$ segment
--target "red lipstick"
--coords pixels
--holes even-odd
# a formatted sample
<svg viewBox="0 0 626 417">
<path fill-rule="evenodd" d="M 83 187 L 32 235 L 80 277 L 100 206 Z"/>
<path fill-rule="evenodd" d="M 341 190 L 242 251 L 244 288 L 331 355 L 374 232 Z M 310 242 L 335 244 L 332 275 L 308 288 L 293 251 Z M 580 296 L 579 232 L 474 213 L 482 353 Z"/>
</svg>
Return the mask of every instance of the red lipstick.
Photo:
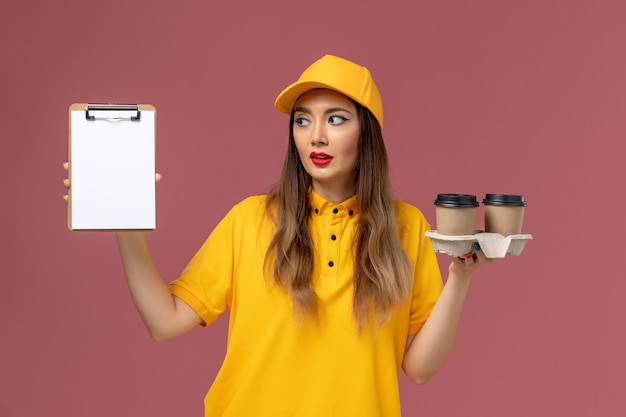
<svg viewBox="0 0 626 417">
<path fill-rule="evenodd" d="M 323 166 L 329 164 L 333 158 L 333 157 L 324 153 L 318 152 L 311 152 L 310 157 L 311 161 L 317 166 Z"/>
</svg>

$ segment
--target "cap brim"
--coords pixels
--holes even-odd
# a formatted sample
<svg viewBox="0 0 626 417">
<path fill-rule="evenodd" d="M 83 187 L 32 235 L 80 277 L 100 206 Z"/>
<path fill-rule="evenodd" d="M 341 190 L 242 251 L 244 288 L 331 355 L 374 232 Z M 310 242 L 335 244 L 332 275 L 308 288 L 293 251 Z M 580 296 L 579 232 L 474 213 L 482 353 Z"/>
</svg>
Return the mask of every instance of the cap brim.
<svg viewBox="0 0 626 417">
<path fill-rule="evenodd" d="M 291 114 L 294 105 L 300 96 L 308 91 L 315 89 L 322 88 L 340 92 L 340 93 L 346 95 L 332 86 L 324 83 L 313 81 L 300 81 L 292 84 L 283 90 L 278 96 L 275 101 L 275 108 L 279 111 L 286 114 Z"/>
</svg>

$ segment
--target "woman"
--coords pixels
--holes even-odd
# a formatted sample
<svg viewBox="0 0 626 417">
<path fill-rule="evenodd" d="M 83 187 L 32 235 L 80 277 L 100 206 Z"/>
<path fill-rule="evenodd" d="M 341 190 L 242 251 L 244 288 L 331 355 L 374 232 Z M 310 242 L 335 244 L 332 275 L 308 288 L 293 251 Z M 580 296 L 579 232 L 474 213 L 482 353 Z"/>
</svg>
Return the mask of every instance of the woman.
<svg viewBox="0 0 626 417">
<path fill-rule="evenodd" d="M 434 251 L 425 233 L 430 227 L 416 207 L 391 199 L 386 154 L 382 136 L 383 116 L 381 97 L 367 68 L 329 54 L 308 67 L 298 81 L 286 88 L 274 103 L 279 111 L 290 114 L 290 139 L 280 181 L 271 195 L 250 197 L 235 206 L 218 225 L 178 279 L 166 286 L 157 272 L 141 232 L 117 232 L 117 238 L 129 288 L 140 315 L 155 341 L 169 339 L 216 320 L 226 309 L 230 310 L 228 345 L 224 363 L 205 400 L 206 416 L 399 416 L 398 374 L 401 367 L 414 383 L 426 383 L 442 365 L 451 347 L 472 271 L 487 260 L 478 247 L 474 254 L 452 259 L 444 288 Z"/>
</svg>

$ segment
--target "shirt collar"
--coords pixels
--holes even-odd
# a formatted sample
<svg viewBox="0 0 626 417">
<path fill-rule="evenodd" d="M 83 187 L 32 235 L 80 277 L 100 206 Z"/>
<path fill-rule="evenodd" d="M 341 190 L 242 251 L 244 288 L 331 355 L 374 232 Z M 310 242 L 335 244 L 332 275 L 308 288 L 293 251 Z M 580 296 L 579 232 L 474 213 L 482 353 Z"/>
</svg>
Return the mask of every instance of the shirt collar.
<svg viewBox="0 0 626 417">
<path fill-rule="evenodd" d="M 338 204 L 333 204 L 321 196 L 313 189 L 310 190 L 310 202 L 313 213 L 311 214 L 319 216 L 325 213 L 331 213 L 338 214 L 339 212 L 343 212 L 350 216 L 356 215 L 358 211 L 357 197 L 356 194 Z"/>
</svg>

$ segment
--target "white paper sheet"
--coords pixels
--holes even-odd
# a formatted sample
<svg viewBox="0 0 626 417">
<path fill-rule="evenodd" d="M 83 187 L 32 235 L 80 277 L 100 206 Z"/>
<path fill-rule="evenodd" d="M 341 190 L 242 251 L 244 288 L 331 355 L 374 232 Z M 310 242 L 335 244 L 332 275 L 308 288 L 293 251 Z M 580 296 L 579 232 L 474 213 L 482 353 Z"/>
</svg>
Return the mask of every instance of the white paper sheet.
<svg viewBox="0 0 626 417">
<path fill-rule="evenodd" d="M 87 120 L 85 110 L 74 110 L 74 105 L 70 111 L 70 176 L 71 186 L 69 194 L 69 229 L 74 230 L 147 230 L 156 228 L 155 197 L 155 111 L 142 109 L 139 121 L 131 121 L 129 115 L 137 112 L 103 111 L 89 112 L 96 115 L 96 120 Z"/>
</svg>

